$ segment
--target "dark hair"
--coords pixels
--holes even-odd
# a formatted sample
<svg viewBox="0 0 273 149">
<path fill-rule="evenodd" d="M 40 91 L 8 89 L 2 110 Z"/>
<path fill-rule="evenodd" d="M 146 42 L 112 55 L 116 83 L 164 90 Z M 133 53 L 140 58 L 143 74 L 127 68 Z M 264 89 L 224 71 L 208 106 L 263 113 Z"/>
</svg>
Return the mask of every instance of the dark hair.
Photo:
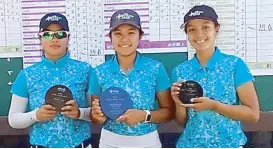
<svg viewBox="0 0 273 149">
<path fill-rule="evenodd" d="M 220 28 L 220 24 L 218 22 L 212 21 L 215 27 L 219 26 Z M 184 28 L 184 31 L 187 35 L 187 29 L 188 23 L 187 23 Z"/>
</svg>

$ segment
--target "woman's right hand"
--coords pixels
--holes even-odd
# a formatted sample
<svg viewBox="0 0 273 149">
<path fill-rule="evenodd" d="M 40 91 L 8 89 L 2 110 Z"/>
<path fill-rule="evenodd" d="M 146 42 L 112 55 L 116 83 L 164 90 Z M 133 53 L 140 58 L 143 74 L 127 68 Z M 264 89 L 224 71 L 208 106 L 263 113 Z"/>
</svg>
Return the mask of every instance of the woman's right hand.
<svg viewBox="0 0 273 149">
<path fill-rule="evenodd" d="M 177 82 L 176 82 L 172 84 L 171 91 L 171 95 L 176 104 L 181 105 L 182 103 L 179 99 L 179 93 L 181 85 L 181 83 Z"/>
<path fill-rule="evenodd" d="M 57 113 L 55 110 L 55 108 L 51 105 L 43 105 L 43 106 L 39 108 L 36 112 L 36 114 L 38 121 L 41 121 L 42 122 L 51 120 L 55 118 Z"/>
<path fill-rule="evenodd" d="M 107 118 L 103 113 L 100 106 L 99 101 L 99 99 L 94 99 L 92 103 L 91 114 L 91 118 L 93 122 L 99 124 L 103 124 L 107 119 Z"/>
<path fill-rule="evenodd" d="M 172 84 L 171 91 L 171 95 L 176 105 L 176 110 L 175 110 L 176 112 L 175 121 L 180 125 L 184 128 L 187 121 L 187 111 L 183 104 L 182 103 L 179 98 L 180 87 L 182 86 L 181 82 L 176 82 Z"/>
</svg>

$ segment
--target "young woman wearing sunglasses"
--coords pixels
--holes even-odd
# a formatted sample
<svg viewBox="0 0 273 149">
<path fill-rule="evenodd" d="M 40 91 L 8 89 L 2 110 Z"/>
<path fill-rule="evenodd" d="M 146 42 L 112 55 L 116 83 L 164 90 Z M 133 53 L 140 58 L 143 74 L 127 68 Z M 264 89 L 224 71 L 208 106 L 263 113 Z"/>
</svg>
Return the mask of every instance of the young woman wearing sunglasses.
<svg viewBox="0 0 273 149">
<path fill-rule="evenodd" d="M 78 147 L 85 147 L 89 146 L 91 136 L 89 122 L 90 118 L 89 117 L 90 110 L 86 93 L 88 89 L 89 79 L 92 68 L 89 64 L 75 60 L 70 59 L 69 53 L 67 52 L 69 37 L 69 29 L 66 17 L 57 13 L 49 13 L 42 18 L 40 24 L 40 30 L 39 35 L 43 51 L 42 60 L 23 70 L 19 74 L 11 89 L 12 99 L 9 114 L 9 124 L 14 128 L 20 129 L 30 127 L 30 141 L 31 147 L 62 148 L 67 147 L 71 148 Z M 66 102 L 59 113 L 51 104 L 45 104 L 45 100 L 47 92 L 51 87 L 56 85 L 63 85 L 69 88 L 72 93 L 73 99 Z M 31 111 L 27 112 L 27 107 Z"/>
</svg>

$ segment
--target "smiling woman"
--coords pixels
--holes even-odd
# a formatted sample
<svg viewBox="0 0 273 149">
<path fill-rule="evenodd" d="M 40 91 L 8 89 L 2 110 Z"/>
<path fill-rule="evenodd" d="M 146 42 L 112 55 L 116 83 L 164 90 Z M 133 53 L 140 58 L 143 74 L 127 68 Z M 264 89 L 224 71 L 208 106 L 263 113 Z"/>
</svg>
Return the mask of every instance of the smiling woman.
<svg viewBox="0 0 273 149">
<path fill-rule="evenodd" d="M 195 148 L 221 148 L 225 147 L 232 148 L 236 148 L 245 145 L 246 139 L 241 127 L 241 121 L 246 122 L 257 122 L 259 118 L 259 107 L 258 98 L 253 83 L 254 79 L 252 75 L 243 60 L 235 56 L 222 53 L 215 45 L 215 39 L 219 32 L 220 26 L 218 23 L 218 16 L 212 7 L 204 5 L 197 5 L 190 9 L 188 13 L 184 17 L 184 23 L 181 27 L 188 36 L 188 40 L 196 51 L 195 55 L 192 59 L 181 64 L 174 68 L 172 74 L 172 78 L 173 84 L 171 88 L 171 93 L 176 105 L 176 122 L 185 127 L 184 131 L 177 143 L 176 147 Z M 190 98 L 190 104 L 182 104 L 179 98 L 180 88 L 184 89 L 181 82 L 190 80 L 197 82 L 201 85 L 204 90 L 203 97 Z M 239 105 L 235 94 L 238 94 L 240 101 Z"/>
<path fill-rule="evenodd" d="M 89 84 L 89 79 L 92 69 L 89 64 L 75 60 L 70 59 L 70 55 L 67 51 L 69 38 L 69 29 L 66 17 L 58 13 L 50 13 L 41 18 L 40 25 L 39 35 L 44 53 L 41 62 L 38 62 L 33 65 L 22 70 L 19 74 L 11 89 L 12 94 L 12 99 L 8 118 L 10 126 L 18 129 L 30 127 L 30 141 L 31 147 L 56 148 L 69 148 L 80 147 L 80 148 L 89 146 L 91 136 L 89 122 L 90 118 L 89 117 L 90 110 L 86 94 Z M 54 94 L 63 95 L 61 99 L 58 97 L 54 99 Z M 65 89 L 59 90 L 58 86 L 66 87 Z M 27 105 L 31 111 L 27 112 Z M 65 98 L 68 94 L 64 94 L 69 92 L 69 97 Z M 52 103 L 47 101 L 55 101 Z M 50 100 L 45 100 L 45 98 Z"/>
<path fill-rule="evenodd" d="M 110 38 L 116 54 L 112 59 L 97 67 L 91 76 L 90 83 L 91 81 L 89 93 L 92 95 L 92 113 L 91 117 L 93 122 L 99 124 L 103 124 L 99 146 L 104 148 L 121 147 L 131 148 L 132 147 L 150 147 L 155 148 L 162 147 L 157 129 L 157 124 L 173 119 L 173 103 L 169 91 L 170 83 L 166 72 L 163 66 L 160 62 L 142 56 L 137 50 L 138 44 L 143 34 L 139 15 L 134 10 L 124 9 L 116 12 L 112 15 L 110 23 Z M 100 97 L 104 97 L 100 94 L 111 87 L 118 87 L 128 92 L 129 96 L 133 103 L 133 107 L 129 109 L 123 114 L 116 119 L 112 119 L 105 116 L 101 109 Z M 156 101 L 155 94 L 159 103 L 159 110 L 155 106 Z"/>
</svg>

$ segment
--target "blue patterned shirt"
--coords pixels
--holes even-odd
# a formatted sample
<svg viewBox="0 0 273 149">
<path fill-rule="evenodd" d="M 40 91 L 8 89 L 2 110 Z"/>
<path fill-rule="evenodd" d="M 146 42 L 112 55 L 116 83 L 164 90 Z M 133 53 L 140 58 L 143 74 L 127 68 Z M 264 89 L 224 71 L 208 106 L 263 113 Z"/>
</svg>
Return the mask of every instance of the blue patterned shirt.
<svg viewBox="0 0 273 149">
<path fill-rule="evenodd" d="M 245 83 L 250 81 L 254 81 L 254 79 L 245 63 L 240 58 L 222 53 L 217 47 L 214 54 L 205 67 L 202 67 L 195 56 L 190 60 L 179 65 L 172 71 L 172 81 L 176 82 L 180 80 L 194 80 L 201 84 L 203 88 L 205 97 L 212 98 L 222 103 L 232 105 L 236 105 L 240 104 L 236 97 L 236 88 Z M 220 114 L 214 111 L 209 110 L 198 112 L 189 107 L 188 112 L 188 120 L 184 131 L 178 141 L 176 146 L 178 147 L 193 148 L 203 148 L 207 147 L 212 148 L 221 147 L 236 148 L 245 144 L 246 142 L 246 138 L 242 130 L 240 121 L 234 120 Z"/>
<path fill-rule="evenodd" d="M 163 66 L 160 62 L 144 57 L 138 53 L 135 62 L 134 68 L 126 74 L 123 73 L 120 68 L 116 56 L 111 59 L 103 64 L 96 67 L 94 72 L 91 76 L 90 82 L 92 82 L 90 85 L 89 93 L 93 95 L 100 96 L 101 92 L 105 90 L 110 87 L 118 87 L 122 88 L 128 92 L 130 96 L 133 101 L 133 105 L 134 109 L 145 110 L 150 110 L 152 111 L 156 109 L 156 102 L 155 98 L 157 93 L 167 89 L 170 87 L 169 79 L 165 70 Z M 157 124 L 151 123 L 140 123 L 134 126 L 130 126 L 125 123 L 117 122 L 118 121 L 108 119 L 104 125 L 104 129 L 108 130 L 117 134 L 133 136 L 137 136 L 146 134 L 156 130 L 157 128 Z"/>
<path fill-rule="evenodd" d="M 17 78 L 12 87 L 11 91 L 12 93 L 25 98 L 28 98 L 28 105 L 30 110 L 35 110 L 33 109 L 40 108 L 45 102 L 45 97 L 47 90 L 51 87 L 55 85 L 64 85 L 71 89 L 73 95 L 73 99 L 77 102 L 78 106 L 82 108 L 88 108 L 88 101 L 86 95 L 86 93 L 88 90 L 90 74 L 92 70 L 91 66 L 89 64 L 75 60 L 70 59 L 68 52 L 64 57 L 55 62 L 53 62 L 43 57 L 41 61 L 31 66 L 26 68 L 20 72 Z M 83 120 L 79 120 L 72 119 L 60 114 L 56 114 L 58 115 L 52 120 L 44 122 L 37 122 L 30 126 L 30 143 L 34 145 L 41 145 L 47 147 L 52 147 L 56 148 L 63 147 L 67 147 L 71 148 L 79 145 L 83 141 L 91 137 L 90 131 L 90 127 L 89 122 Z"/>
</svg>

